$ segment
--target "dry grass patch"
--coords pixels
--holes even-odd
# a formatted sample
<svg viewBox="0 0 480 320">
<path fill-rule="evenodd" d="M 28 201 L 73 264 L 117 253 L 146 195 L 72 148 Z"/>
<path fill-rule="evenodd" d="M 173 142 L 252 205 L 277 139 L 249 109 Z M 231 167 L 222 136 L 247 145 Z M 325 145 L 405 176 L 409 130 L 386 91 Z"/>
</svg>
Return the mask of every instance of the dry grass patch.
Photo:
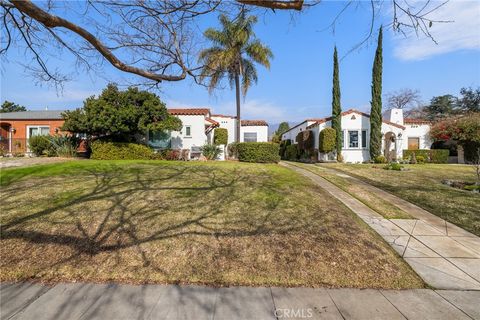
<svg viewBox="0 0 480 320">
<path fill-rule="evenodd" d="M 384 190 L 413 203 L 432 213 L 473 233 L 480 236 L 480 194 L 458 189 L 442 184 L 441 181 L 445 179 L 474 182 L 476 178 L 473 166 L 465 165 L 439 164 L 404 165 L 409 171 L 384 170 L 380 167 L 369 164 L 321 164 L 322 167 L 331 168 L 343 171 Z"/>
<path fill-rule="evenodd" d="M 69 281 L 114 281 L 130 283 L 198 283 L 214 285 L 252 285 L 402 288 L 423 287 L 423 282 L 393 250 L 351 212 L 315 185 L 289 169 L 278 166 L 235 163 L 193 163 L 146 161 L 80 161 L 48 166 L 3 170 L 1 174 L 3 186 L 0 199 L 2 232 L 0 251 L 2 258 L 0 262 L 2 281 L 35 279 L 48 282 Z"/>
</svg>

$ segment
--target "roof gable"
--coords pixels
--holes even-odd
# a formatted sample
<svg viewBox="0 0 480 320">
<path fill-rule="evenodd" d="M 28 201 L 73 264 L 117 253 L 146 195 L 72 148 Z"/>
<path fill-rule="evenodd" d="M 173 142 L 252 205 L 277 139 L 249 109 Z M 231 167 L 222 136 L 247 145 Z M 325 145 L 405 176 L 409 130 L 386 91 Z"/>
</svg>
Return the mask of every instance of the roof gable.
<svg viewBox="0 0 480 320">
<path fill-rule="evenodd" d="M 168 111 L 171 115 L 209 115 L 210 113 L 210 109 L 206 108 L 169 108 Z"/>
<path fill-rule="evenodd" d="M 366 113 L 359 111 L 355 109 L 349 109 L 349 110 L 342 112 L 341 115 L 342 117 L 351 114 L 357 114 L 365 117 L 370 118 L 370 115 Z M 332 120 L 331 116 L 319 120 L 317 121 L 313 124 L 307 127 L 307 129 L 310 129 L 321 124 Z M 397 127 L 401 129 L 405 129 L 405 127 L 401 125 L 385 120 L 381 119 L 383 123 Z"/>
</svg>

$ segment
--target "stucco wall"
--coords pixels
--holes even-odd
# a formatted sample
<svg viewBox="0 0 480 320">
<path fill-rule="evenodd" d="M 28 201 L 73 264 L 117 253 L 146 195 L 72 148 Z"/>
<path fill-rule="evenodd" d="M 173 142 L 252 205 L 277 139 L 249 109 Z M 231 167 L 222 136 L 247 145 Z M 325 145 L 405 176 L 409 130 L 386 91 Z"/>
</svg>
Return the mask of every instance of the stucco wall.
<svg viewBox="0 0 480 320">
<path fill-rule="evenodd" d="M 189 149 L 192 147 L 200 147 L 204 145 L 208 142 L 207 137 L 205 133 L 205 115 L 178 115 L 177 117 L 181 120 L 183 126 L 181 132 L 175 131 L 171 133 L 171 147 L 174 149 Z M 191 126 L 191 136 L 186 136 L 186 126 Z"/>
<path fill-rule="evenodd" d="M 6 124 L 10 124 L 15 130 L 13 134 L 13 139 L 27 139 L 27 126 L 49 126 L 50 134 L 52 135 L 56 134 L 55 129 L 59 128 L 63 125 L 64 121 L 62 120 L 1 120 L 2 126 Z"/>
<path fill-rule="evenodd" d="M 244 133 L 251 132 L 256 132 L 257 134 L 257 142 L 268 142 L 268 126 L 242 126 L 240 131 L 241 135 L 240 138 L 240 142 L 244 142 Z"/>
<path fill-rule="evenodd" d="M 220 123 L 220 128 L 226 128 L 228 131 L 228 143 L 231 143 L 235 141 L 235 126 L 236 122 L 235 118 L 231 117 L 219 116 L 212 116 L 211 118 L 216 121 Z"/>
<path fill-rule="evenodd" d="M 419 139 L 419 149 L 430 149 L 432 142 L 429 135 L 430 126 L 426 124 L 405 124 L 406 129 L 404 132 L 404 136 L 403 141 L 404 139 L 403 149 L 408 149 L 408 139 L 409 137 L 413 138 L 418 137 Z"/>
</svg>

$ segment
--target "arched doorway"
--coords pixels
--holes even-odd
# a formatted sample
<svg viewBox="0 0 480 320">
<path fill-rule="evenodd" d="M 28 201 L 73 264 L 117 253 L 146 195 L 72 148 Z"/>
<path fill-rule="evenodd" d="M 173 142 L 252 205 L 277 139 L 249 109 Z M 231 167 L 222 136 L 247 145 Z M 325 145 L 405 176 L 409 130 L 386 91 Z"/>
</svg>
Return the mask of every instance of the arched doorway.
<svg viewBox="0 0 480 320">
<path fill-rule="evenodd" d="M 387 132 L 384 137 L 384 155 L 388 162 L 390 162 L 397 159 L 397 139 L 395 133 L 391 132 Z"/>
</svg>

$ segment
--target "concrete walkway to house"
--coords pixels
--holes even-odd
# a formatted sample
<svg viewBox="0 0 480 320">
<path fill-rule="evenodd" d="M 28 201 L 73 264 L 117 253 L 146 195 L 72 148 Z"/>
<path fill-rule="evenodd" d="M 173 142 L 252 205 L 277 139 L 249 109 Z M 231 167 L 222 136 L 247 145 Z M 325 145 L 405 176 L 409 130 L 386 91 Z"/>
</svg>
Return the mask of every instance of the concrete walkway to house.
<svg viewBox="0 0 480 320">
<path fill-rule="evenodd" d="M 389 243 L 422 278 L 426 283 L 437 289 L 480 290 L 480 238 L 422 209 L 417 206 L 380 189 L 367 184 L 355 178 L 343 173 L 336 173 L 344 177 L 351 179 L 366 189 L 379 195 L 415 218 L 416 219 L 386 219 L 349 194 L 313 172 L 287 163 L 281 164 L 298 172 L 309 178 L 347 206 Z"/>
<path fill-rule="evenodd" d="M 0 314 L 2 320 L 11 319 L 55 320 L 68 319 L 192 319 L 198 320 L 207 319 L 233 320 L 238 319 L 258 320 L 269 319 L 390 319 L 436 319 L 480 319 L 480 291 L 461 291 L 420 289 L 412 290 L 335 289 L 248 287 L 238 287 L 218 288 L 197 286 L 92 284 L 75 283 L 46 286 L 29 283 L 1 283 Z"/>
</svg>

